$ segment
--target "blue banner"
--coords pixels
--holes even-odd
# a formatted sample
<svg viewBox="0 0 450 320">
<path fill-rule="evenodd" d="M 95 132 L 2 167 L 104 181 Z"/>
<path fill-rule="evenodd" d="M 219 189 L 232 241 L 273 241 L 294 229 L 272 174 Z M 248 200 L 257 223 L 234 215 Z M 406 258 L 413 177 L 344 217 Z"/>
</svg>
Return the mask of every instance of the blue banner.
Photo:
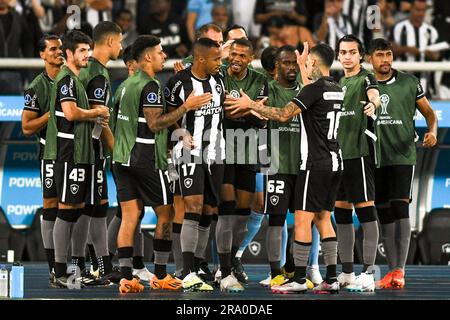
<svg viewBox="0 0 450 320">
<path fill-rule="evenodd" d="M 433 178 L 433 184 L 431 192 L 432 196 L 431 203 L 431 209 L 436 208 L 450 208 L 450 150 L 448 149 L 439 149 L 439 154 Z"/>
<path fill-rule="evenodd" d="M 5 146 L 6 152 L 3 165 L 3 174 L 0 195 L 0 203 L 10 224 L 15 227 L 20 228 L 28 226 L 32 223 L 36 209 L 42 206 L 41 186 L 38 155 L 37 148 L 37 144 L 19 144 L 17 145 L 9 145 Z"/>
</svg>

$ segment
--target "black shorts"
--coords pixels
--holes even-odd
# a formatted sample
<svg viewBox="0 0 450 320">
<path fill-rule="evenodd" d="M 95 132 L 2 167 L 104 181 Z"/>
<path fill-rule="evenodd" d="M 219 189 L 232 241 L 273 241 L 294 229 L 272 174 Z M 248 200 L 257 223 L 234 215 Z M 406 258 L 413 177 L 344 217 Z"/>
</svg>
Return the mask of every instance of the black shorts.
<svg viewBox="0 0 450 320">
<path fill-rule="evenodd" d="M 272 175 L 268 175 L 264 176 L 264 213 L 269 214 L 280 214 L 285 215 L 289 209 L 292 213 L 295 209 L 295 188 L 297 177 L 297 175 L 285 174 L 276 174 Z"/>
<path fill-rule="evenodd" d="M 371 156 L 361 157 L 361 158 L 345 160 L 343 161 L 344 169 L 341 184 L 338 192 L 337 201 L 346 201 L 352 203 L 358 203 L 370 201 L 375 201 L 375 175 L 374 170 L 376 170 Z"/>
<path fill-rule="evenodd" d="M 383 204 L 395 199 L 407 199 L 412 200 L 412 192 L 415 166 L 411 165 L 395 165 L 391 166 L 387 166 L 375 169 L 375 177 L 376 195 L 375 200 L 377 204 Z"/>
<path fill-rule="evenodd" d="M 90 180 L 90 165 L 82 164 L 75 164 L 72 162 L 67 162 L 55 161 L 54 165 L 55 179 L 58 198 L 60 203 L 69 204 L 80 204 L 85 202 L 87 189 L 87 185 Z"/>
<path fill-rule="evenodd" d="M 55 161 L 51 160 L 41 160 L 41 167 L 40 174 L 43 197 L 45 199 L 57 198 L 57 191 L 56 184 L 54 178 L 54 165 Z"/>
<path fill-rule="evenodd" d="M 322 212 L 323 210 L 332 211 L 334 210 L 336 198 L 342 175 L 342 171 L 318 171 L 306 170 L 308 171 L 301 170 L 297 177 L 295 189 L 295 210 L 299 210 L 311 212 Z"/>
<path fill-rule="evenodd" d="M 98 159 L 95 164 L 90 166 L 91 173 L 90 174 L 90 180 L 88 184 L 86 199 L 86 204 L 94 205 L 98 205 L 102 202 L 100 201 L 108 199 L 107 179 L 106 174 L 105 165 L 106 167 L 106 159 Z"/>
<path fill-rule="evenodd" d="M 254 165 L 236 164 L 225 164 L 225 170 L 224 175 L 223 184 L 229 184 L 233 185 L 236 190 L 243 190 L 251 193 L 255 193 L 256 181 L 256 172 L 254 169 Z"/>
<path fill-rule="evenodd" d="M 122 166 L 124 165 L 116 163 L 112 165 L 116 179 L 117 192 L 119 201 L 122 202 L 138 199 L 142 200 L 144 206 L 150 206 L 154 208 L 164 205 L 169 205 L 173 204 L 173 196 L 170 190 L 170 183 L 166 172 L 156 169 L 153 162 L 148 168 L 141 168 L 126 166 Z"/>
<path fill-rule="evenodd" d="M 220 192 L 224 174 L 224 164 L 201 164 L 189 163 L 187 164 L 179 164 L 177 168 L 180 176 L 178 183 L 178 187 L 183 197 L 185 196 L 202 195 L 204 196 L 204 204 L 216 207 L 220 204 Z"/>
</svg>

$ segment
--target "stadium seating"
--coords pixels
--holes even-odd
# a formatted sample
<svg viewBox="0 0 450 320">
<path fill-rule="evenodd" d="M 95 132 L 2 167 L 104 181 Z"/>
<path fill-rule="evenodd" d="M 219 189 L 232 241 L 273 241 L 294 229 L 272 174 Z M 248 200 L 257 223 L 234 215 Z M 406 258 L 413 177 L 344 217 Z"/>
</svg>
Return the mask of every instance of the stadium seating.
<svg viewBox="0 0 450 320">
<path fill-rule="evenodd" d="M 450 209 L 446 208 L 440 208 L 438 209 L 434 209 L 425 216 L 423 223 L 423 228 L 418 237 L 418 244 L 420 259 L 421 264 L 450 264 Z"/>
</svg>

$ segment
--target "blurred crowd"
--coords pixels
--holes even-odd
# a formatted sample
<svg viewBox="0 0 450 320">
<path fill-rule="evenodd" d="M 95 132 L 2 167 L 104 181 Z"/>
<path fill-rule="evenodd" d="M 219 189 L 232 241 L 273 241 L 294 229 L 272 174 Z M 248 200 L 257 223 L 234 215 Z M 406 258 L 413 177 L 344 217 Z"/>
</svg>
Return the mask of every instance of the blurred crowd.
<svg viewBox="0 0 450 320">
<path fill-rule="evenodd" d="M 432 0 L 162 0 L 0 0 L 0 58 L 38 57 L 38 40 L 45 33 L 64 34 L 69 28 L 79 28 L 89 35 L 97 23 L 104 20 L 115 21 L 124 31 L 123 48 L 127 47 L 141 34 L 152 34 L 160 37 L 168 59 L 180 59 L 189 55 L 198 28 L 207 23 L 215 23 L 225 31 L 235 25 L 242 26 L 257 49 L 258 55 L 267 47 L 289 44 L 300 48 L 305 40 L 312 46 L 323 41 L 334 47 L 340 37 L 346 34 L 355 34 L 366 43 L 377 36 L 389 39 L 394 43 L 396 59 L 406 61 L 439 61 L 450 58 L 449 50 L 435 51 L 430 45 L 444 41 L 450 41 L 450 1 Z M 428 94 L 434 98 L 450 99 L 450 73 L 418 73 Z M 15 71 L 13 67 L 0 70 L 0 94 L 20 93 L 31 71 Z M 74 11 L 72 4 L 81 9 Z"/>
</svg>

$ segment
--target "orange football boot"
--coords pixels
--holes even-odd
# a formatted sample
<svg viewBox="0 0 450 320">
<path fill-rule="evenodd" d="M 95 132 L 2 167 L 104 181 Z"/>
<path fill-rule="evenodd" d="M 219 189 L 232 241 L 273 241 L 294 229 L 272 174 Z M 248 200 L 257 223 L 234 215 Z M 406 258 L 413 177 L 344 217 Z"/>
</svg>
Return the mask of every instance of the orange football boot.
<svg viewBox="0 0 450 320">
<path fill-rule="evenodd" d="M 176 278 L 174 278 L 169 274 L 167 274 L 165 278 L 161 279 L 160 279 L 155 275 L 153 275 L 153 276 L 149 282 L 150 285 L 153 290 L 180 290 L 182 287 L 182 281 Z"/>
<path fill-rule="evenodd" d="M 376 282 L 376 287 L 379 289 L 392 289 L 392 280 L 393 272 L 395 271 L 389 271 L 382 279 Z"/>
<path fill-rule="evenodd" d="M 120 281 L 120 285 L 119 290 L 120 293 L 138 293 L 143 291 L 144 290 L 144 286 L 141 284 L 140 283 L 138 279 L 134 278 L 132 280 L 128 280 L 124 278 L 123 277 Z"/>
</svg>

